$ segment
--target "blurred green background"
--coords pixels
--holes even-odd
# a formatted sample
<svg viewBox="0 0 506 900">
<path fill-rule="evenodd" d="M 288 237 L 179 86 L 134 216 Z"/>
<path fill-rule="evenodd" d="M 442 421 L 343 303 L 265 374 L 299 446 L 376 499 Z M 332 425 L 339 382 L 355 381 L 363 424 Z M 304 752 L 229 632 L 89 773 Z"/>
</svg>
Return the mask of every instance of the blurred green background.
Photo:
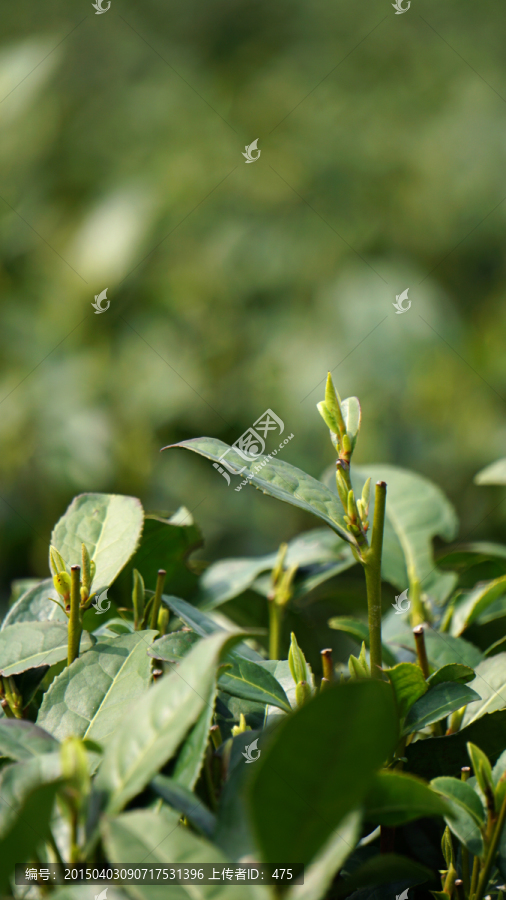
<svg viewBox="0 0 506 900">
<path fill-rule="evenodd" d="M 207 461 L 181 450 L 158 453 L 168 443 L 208 433 L 232 444 L 269 406 L 294 434 L 282 457 L 318 477 L 334 456 L 316 407 L 329 368 L 341 395 L 358 394 L 364 412 L 356 462 L 389 462 L 422 472 L 442 485 L 458 508 L 462 537 L 506 539 L 502 488 L 476 488 L 471 479 L 477 470 L 505 453 L 504 246 L 506 231 L 506 76 L 501 4 L 414 0 L 408 13 L 396 16 L 388 0 L 367 3 L 240 0 L 129 3 L 113 0 L 108 14 L 96 16 L 90 2 L 21 2 L 5 5 L 0 63 L 1 177 L 0 569 L 3 598 L 13 577 L 47 575 L 47 544 L 52 525 L 79 491 L 137 494 L 146 509 L 190 508 L 205 535 L 204 558 L 265 553 L 316 521 L 249 488 L 235 493 Z M 95 315 L 90 302 L 107 286 L 111 307 L 104 315 Z M 391 303 L 408 287 L 412 308 L 397 316 Z M 248 166 L 240 153 L 258 137 L 261 158 Z"/>
</svg>

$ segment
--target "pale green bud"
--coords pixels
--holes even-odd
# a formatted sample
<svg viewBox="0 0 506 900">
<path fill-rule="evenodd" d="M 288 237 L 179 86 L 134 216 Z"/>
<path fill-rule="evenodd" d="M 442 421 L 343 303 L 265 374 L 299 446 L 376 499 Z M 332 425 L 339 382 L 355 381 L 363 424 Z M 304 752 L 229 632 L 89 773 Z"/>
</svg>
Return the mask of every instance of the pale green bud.
<svg viewBox="0 0 506 900">
<path fill-rule="evenodd" d="M 61 746 L 60 754 L 62 774 L 65 779 L 71 782 L 72 793 L 74 801 L 77 801 L 77 805 L 81 805 L 85 797 L 90 791 L 90 776 L 86 749 L 81 739 L 75 736 L 71 736 L 64 739 Z"/>
<path fill-rule="evenodd" d="M 69 575 L 65 572 L 61 572 L 53 576 L 53 583 L 56 590 L 66 601 L 70 597 L 71 583 L 71 579 Z"/>
<path fill-rule="evenodd" d="M 370 498 L 370 494 L 371 478 L 369 477 L 366 481 L 363 487 L 362 494 L 362 500 L 363 504 L 366 514 L 367 514 L 369 507 Z"/>
<path fill-rule="evenodd" d="M 451 865 L 455 865 L 453 844 L 449 827 L 447 826 L 444 831 L 442 840 L 441 845 L 442 853 L 446 863 L 448 870 Z"/>
<path fill-rule="evenodd" d="M 65 562 L 64 562 L 63 558 L 59 552 L 55 547 L 51 545 L 49 557 L 50 557 L 50 567 L 53 577 L 61 572 L 65 572 L 67 571 Z"/>
<path fill-rule="evenodd" d="M 276 562 L 272 570 L 271 577 L 272 584 L 276 585 L 280 578 L 283 573 L 284 567 L 284 563 L 288 547 L 288 543 L 282 543 L 279 548 L 277 557 Z"/>
<path fill-rule="evenodd" d="M 333 417 L 330 413 L 324 401 L 322 401 L 317 404 L 317 408 L 320 414 L 332 433 L 339 434 L 339 429 L 337 421 Z"/>
<path fill-rule="evenodd" d="M 252 730 L 250 726 L 247 725 L 246 720 L 244 714 L 240 713 L 240 720 L 239 725 L 233 726 L 231 732 L 233 737 L 246 731 Z"/>
<path fill-rule="evenodd" d="M 306 682 L 308 677 L 306 661 L 304 656 L 298 644 L 294 633 L 292 631 L 291 636 L 291 643 L 288 657 L 290 670 L 294 681 L 296 684 L 302 681 Z"/>
<path fill-rule="evenodd" d="M 137 569 L 133 569 L 133 580 L 132 601 L 134 612 L 134 621 L 136 629 L 140 628 L 143 620 L 145 608 L 145 588 L 144 581 L 140 573 Z"/>
<path fill-rule="evenodd" d="M 297 706 L 300 707 L 302 706 L 311 699 L 311 689 L 306 681 L 300 681 L 296 686 L 296 698 Z"/>
<path fill-rule="evenodd" d="M 82 565 L 81 569 L 82 575 L 82 586 L 81 595 L 86 600 L 90 593 L 92 581 L 91 572 L 91 559 L 88 550 L 83 542 L 81 546 L 82 552 Z"/>
<path fill-rule="evenodd" d="M 336 423 L 337 428 L 332 430 L 337 431 L 338 434 L 343 435 L 346 431 L 341 409 L 341 402 L 339 396 L 335 390 L 330 372 L 329 371 L 327 378 L 325 393 L 325 404 L 328 411 L 331 416 Z"/>
<path fill-rule="evenodd" d="M 161 636 L 166 634 L 169 621 L 169 611 L 166 606 L 162 606 L 159 611 L 158 617 L 157 628 Z"/>
</svg>

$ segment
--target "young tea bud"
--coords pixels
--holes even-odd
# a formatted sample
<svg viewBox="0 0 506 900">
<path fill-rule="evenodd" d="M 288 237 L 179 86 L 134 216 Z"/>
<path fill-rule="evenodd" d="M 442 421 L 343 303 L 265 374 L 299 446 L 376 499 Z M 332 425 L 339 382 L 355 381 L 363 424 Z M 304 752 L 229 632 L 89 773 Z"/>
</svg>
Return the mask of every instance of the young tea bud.
<svg viewBox="0 0 506 900">
<path fill-rule="evenodd" d="M 134 568 L 133 573 L 133 582 L 132 601 L 134 612 L 134 625 L 136 630 L 140 628 L 143 620 L 145 607 L 145 586 L 142 576 L 138 570 Z"/>
<path fill-rule="evenodd" d="M 67 572 L 66 565 L 60 553 L 55 547 L 51 545 L 50 548 L 50 566 L 53 576 L 55 576 L 61 572 Z"/>
<path fill-rule="evenodd" d="M 322 401 L 317 404 L 317 408 L 319 412 L 329 429 L 330 429 L 331 433 L 339 435 L 339 427 L 337 422 L 331 414 L 328 409 L 324 401 Z"/>
<path fill-rule="evenodd" d="M 239 725 L 233 726 L 231 732 L 233 737 L 246 731 L 252 730 L 250 726 L 247 725 L 246 720 L 244 714 L 240 713 L 240 718 Z"/>
<path fill-rule="evenodd" d="M 71 579 L 69 575 L 65 572 L 60 572 L 53 577 L 53 583 L 56 590 L 67 602 L 70 596 L 71 583 Z"/>
<path fill-rule="evenodd" d="M 297 706 L 300 707 L 302 706 L 311 699 L 311 690 L 308 683 L 305 681 L 300 681 L 296 686 L 296 698 Z"/>
<path fill-rule="evenodd" d="M 298 644 L 294 633 L 292 631 L 291 636 L 291 643 L 288 657 L 290 670 L 294 681 L 296 684 L 303 681 L 306 682 L 308 678 L 307 667 L 305 658 Z"/>
<path fill-rule="evenodd" d="M 82 584 L 81 595 L 84 601 L 88 597 L 91 589 L 92 578 L 91 575 L 91 559 L 88 551 L 84 543 L 82 543 Z"/>
<path fill-rule="evenodd" d="M 327 378 L 325 393 L 325 404 L 326 408 L 337 425 L 337 429 L 331 429 L 337 432 L 338 435 L 342 435 L 345 433 L 346 429 L 341 410 L 341 402 L 339 396 L 335 390 L 330 372 L 329 371 Z"/>
</svg>

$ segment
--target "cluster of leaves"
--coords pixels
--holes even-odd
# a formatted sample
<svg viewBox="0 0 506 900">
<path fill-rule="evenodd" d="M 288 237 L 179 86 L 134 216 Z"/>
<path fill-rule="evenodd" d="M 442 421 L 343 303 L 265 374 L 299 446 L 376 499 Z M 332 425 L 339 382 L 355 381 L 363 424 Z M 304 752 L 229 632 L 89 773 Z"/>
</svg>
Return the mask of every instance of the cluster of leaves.
<svg viewBox="0 0 506 900">
<path fill-rule="evenodd" d="M 272 460 L 251 481 L 267 493 L 309 510 L 332 529 L 310 531 L 261 559 L 225 560 L 208 567 L 200 578 L 186 557 L 202 540 L 189 512 L 145 514 L 137 498 L 89 493 L 77 497 L 53 530 L 49 555 L 52 577 L 31 584 L 19 583 L 0 631 L 0 891 L 20 896 L 12 878 L 14 862 L 130 863 L 230 863 L 245 860 L 305 864 L 305 881 L 282 894 L 288 900 L 383 897 L 421 883 L 440 897 L 460 896 L 480 900 L 506 877 L 506 791 L 506 657 L 500 640 L 484 647 L 488 623 L 506 617 L 506 548 L 490 545 L 463 546 L 434 562 L 432 537 L 455 538 L 457 517 L 441 490 L 418 475 L 383 465 L 351 473 L 350 462 L 360 423 L 360 404 L 328 393 L 322 411 L 338 454 L 337 491 L 282 461 Z M 328 625 L 359 641 L 360 654 L 334 664 L 330 649 L 322 650 L 323 677 L 315 677 L 304 653 L 304 630 L 285 649 L 281 627 L 285 610 L 326 580 L 357 564 L 370 565 L 379 518 L 372 507 L 373 533 L 369 547 L 368 479 L 389 482 L 381 562 L 383 579 L 415 598 L 408 613 L 389 612 L 382 624 L 382 669 L 368 652 L 374 627 L 357 618 L 332 618 Z M 269 657 L 261 628 L 244 629 L 217 608 L 248 590 L 269 613 Z M 215 461 L 227 446 L 205 437 L 188 445 Z M 240 897 L 262 900 L 277 896 L 276 888 L 242 885 Z M 179 896 L 206 897 L 208 888 L 179 886 Z M 236 895 L 239 887 L 213 887 L 213 897 Z M 107 613 L 94 600 L 106 590 L 111 594 Z M 261 751 L 253 766 L 245 761 L 252 743 Z M 424 853 L 413 849 L 428 822 Z M 494 576 L 476 584 L 476 573 L 492 569 Z M 135 885 L 135 896 L 147 897 L 152 888 Z"/>
</svg>

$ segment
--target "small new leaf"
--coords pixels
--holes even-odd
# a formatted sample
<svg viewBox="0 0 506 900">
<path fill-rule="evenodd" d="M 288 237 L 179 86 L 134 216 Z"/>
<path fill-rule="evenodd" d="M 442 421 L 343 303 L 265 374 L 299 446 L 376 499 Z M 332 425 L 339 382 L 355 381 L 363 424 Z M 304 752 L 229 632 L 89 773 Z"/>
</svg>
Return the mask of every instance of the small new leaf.
<svg viewBox="0 0 506 900">
<path fill-rule="evenodd" d="M 292 631 L 291 636 L 291 643 L 288 657 L 290 670 L 293 679 L 296 684 L 300 682 L 307 682 L 308 678 L 307 667 L 305 657 L 298 644 L 294 633 Z"/>
<path fill-rule="evenodd" d="M 468 754 L 478 783 L 482 791 L 487 798 L 493 798 L 495 793 L 491 765 L 485 753 L 473 743 L 467 742 L 467 748 Z"/>
</svg>

